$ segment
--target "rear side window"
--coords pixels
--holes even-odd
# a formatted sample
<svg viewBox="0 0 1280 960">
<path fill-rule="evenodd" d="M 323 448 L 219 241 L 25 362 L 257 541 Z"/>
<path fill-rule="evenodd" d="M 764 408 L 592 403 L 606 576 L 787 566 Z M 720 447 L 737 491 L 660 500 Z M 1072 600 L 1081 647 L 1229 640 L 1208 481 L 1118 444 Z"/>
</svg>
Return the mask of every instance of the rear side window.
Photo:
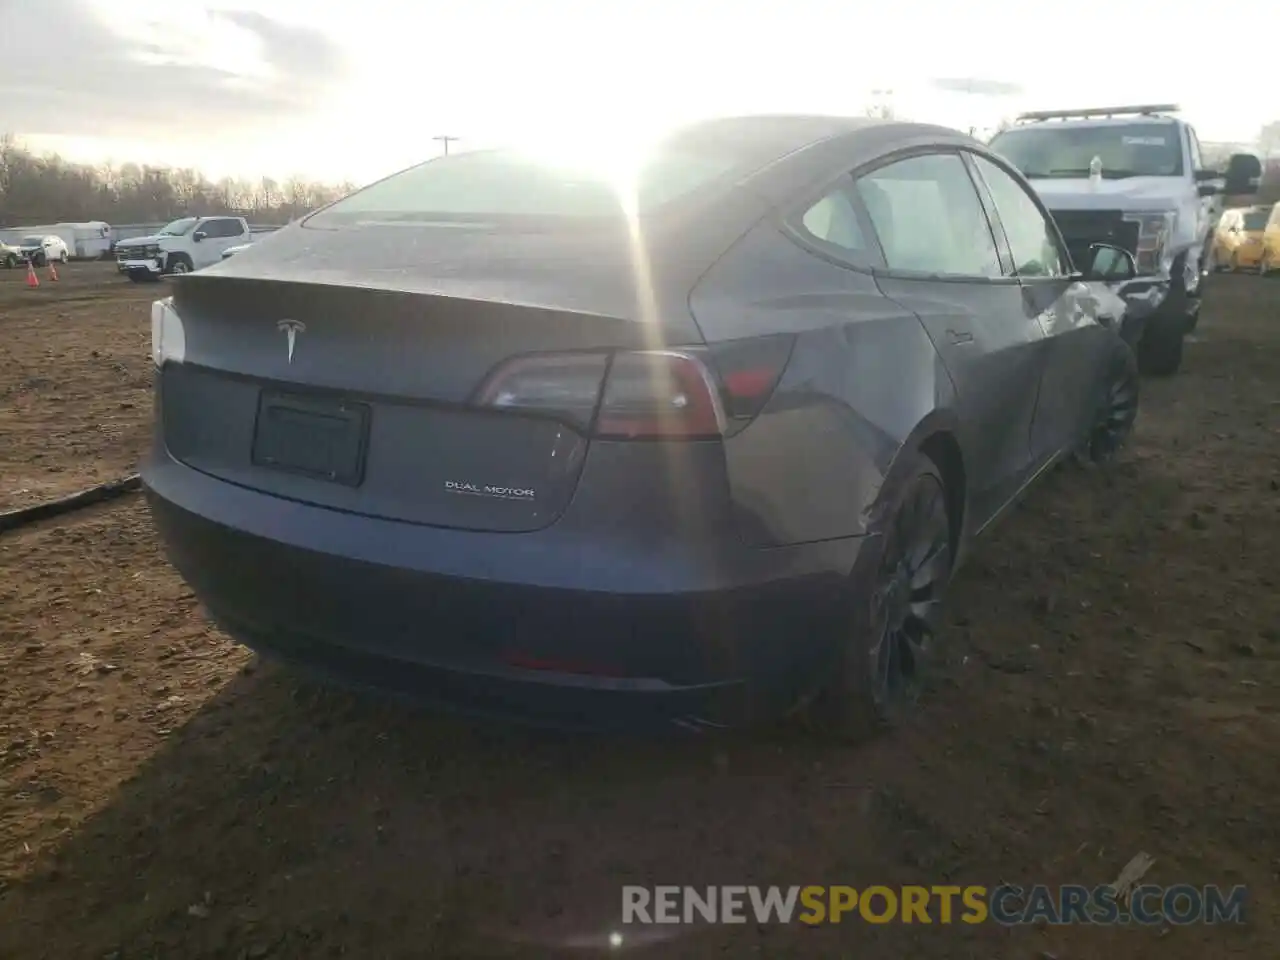
<svg viewBox="0 0 1280 960">
<path fill-rule="evenodd" d="M 224 238 L 237 237 L 242 234 L 242 227 L 240 221 L 233 219 L 222 219 L 216 222 L 220 225 L 216 236 Z"/>
<path fill-rule="evenodd" d="M 1270 211 L 1264 209 L 1256 211 L 1250 211 L 1243 216 L 1243 229 L 1247 231 L 1257 231 L 1265 229 L 1268 222 Z"/>
<path fill-rule="evenodd" d="M 873 245 L 868 239 L 858 215 L 852 179 L 846 176 L 843 181 L 806 210 L 800 218 L 799 225 L 806 234 L 821 245 L 834 248 L 833 252 L 855 263 L 871 265 L 878 257 L 873 251 Z"/>
<path fill-rule="evenodd" d="M 646 213 L 727 177 L 739 168 L 740 158 L 731 149 L 717 150 L 713 146 L 675 145 L 655 149 L 629 177 L 614 177 L 604 170 L 578 169 L 509 150 L 475 151 L 444 156 L 396 174 L 357 192 L 307 219 L 309 225 L 326 227 L 377 222 L 480 222 L 529 219 L 577 220 L 618 216 L 629 208 Z"/>
<path fill-rule="evenodd" d="M 889 270 L 935 275 L 994 278 L 1002 275 L 996 243 L 973 182 L 961 158 L 953 154 L 934 154 L 908 158 L 877 169 L 857 180 L 857 191 L 869 214 L 882 247 Z"/>
</svg>

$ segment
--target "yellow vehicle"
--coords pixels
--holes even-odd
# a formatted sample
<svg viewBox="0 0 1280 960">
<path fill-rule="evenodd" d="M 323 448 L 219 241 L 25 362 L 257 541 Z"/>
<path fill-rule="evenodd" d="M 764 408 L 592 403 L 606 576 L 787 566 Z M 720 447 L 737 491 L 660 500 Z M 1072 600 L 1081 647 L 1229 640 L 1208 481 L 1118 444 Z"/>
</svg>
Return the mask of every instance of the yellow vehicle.
<svg viewBox="0 0 1280 960">
<path fill-rule="evenodd" d="M 1259 273 L 1264 276 L 1271 272 L 1280 271 L 1280 202 L 1273 206 L 1264 232 L 1263 247 L 1259 265 Z"/>
<path fill-rule="evenodd" d="M 1220 219 L 1215 235 L 1213 261 L 1218 268 L 1232 271 L 1261 269 L 1264 246 L 1264 234 L 1276 208 L 1271 205 L 1226 210 Z M 1272 257 L 1271 265 L 1280 265 L 1280 258 Z"/>
</svg>

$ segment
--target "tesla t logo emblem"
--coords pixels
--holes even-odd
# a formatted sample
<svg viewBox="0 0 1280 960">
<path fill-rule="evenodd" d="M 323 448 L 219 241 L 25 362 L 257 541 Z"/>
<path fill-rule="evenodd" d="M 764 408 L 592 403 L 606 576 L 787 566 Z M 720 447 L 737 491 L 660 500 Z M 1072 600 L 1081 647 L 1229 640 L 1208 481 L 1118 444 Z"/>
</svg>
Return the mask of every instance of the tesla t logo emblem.
<svg viewBox="0 0 1280 960">
<path fill-rule="evenodd" d="M 291 365 L 294 354 L 297 335 L 306 330 L 305 324 L 299 321 L 286 319 L 278 322 L 277 326 L 279 330 L 285 332 L 287 336 L 287 353 L 288 361 Z"/>
</svg>

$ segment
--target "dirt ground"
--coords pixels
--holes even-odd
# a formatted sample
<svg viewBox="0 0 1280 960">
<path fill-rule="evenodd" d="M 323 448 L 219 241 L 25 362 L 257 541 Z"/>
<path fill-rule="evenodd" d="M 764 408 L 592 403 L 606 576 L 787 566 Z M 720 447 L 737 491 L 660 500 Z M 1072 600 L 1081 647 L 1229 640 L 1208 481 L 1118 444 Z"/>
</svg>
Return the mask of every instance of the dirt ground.
<svg viewBox="0 0 1280 960">
<path fill-rule="evenodd" d="M 1280 957 L 1280 564 L 1280 283 L 1221 276 L 1179 378 L 1146 384 L 1136 443 L 1110 472 L 1066 468 L 1051 477 L 982 544 L 954 586 L 948 632 L 955 665 L 911 728 L 861 749 L 822 747 L 788 732 L 658 742 L 572 738 L 487 728 L 318 689 L 250 658 L 204 622 L 191 594 L 161 558 L 141 499 L 133 497 L 0 537 L 0 958 L 596 957 L 621 908 L 621 884 L 1109 883 L 1138 851 L 1156 858 L 1148 882 L 1249 886 L 1244 925 L 1125 928 L 878 925 L 670 927 L 657 945 L 626 935 L 638 957 L 858 957 L 876 960 Z M 146 442 L 148 301 L 157 293 L 72 265 L 56 291 L 25 291 L 0 275 L 1 508 L 130 470 Z"/>
<path fill-rule="evenodd" d="M 38 270 L 39 289 L 27 289 L 23 268 L 0 271 L 0 512 L 63 495 L 133 472 L 148 439 L 151 378 L 149 302 L 163 295 L 168 284 L 134 284 L 116 273 L 114 262 L 71 263 L 59 266 L 57 282 L 50 281 L 47 268 Z"/>
</svg>

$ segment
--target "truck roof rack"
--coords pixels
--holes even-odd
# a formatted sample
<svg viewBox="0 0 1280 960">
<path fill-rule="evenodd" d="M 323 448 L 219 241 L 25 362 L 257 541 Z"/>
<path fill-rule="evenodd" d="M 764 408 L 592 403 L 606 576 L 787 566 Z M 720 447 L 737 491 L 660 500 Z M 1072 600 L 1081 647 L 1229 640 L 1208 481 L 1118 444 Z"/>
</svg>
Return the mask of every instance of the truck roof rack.
<svg viewBox="0 0 1280 960">
<path fill-rule="evenodd" d="M 1035 122 L 1054 119 L 1074 119 L 1105 118 L 1125 116 L 1156 116 L 1179 112 L 1180 106 L 1173 104 L 1155 104 L 1109 107 L 1024 112 L 1016 117 L 1017 122 Z"/>
</svg>

